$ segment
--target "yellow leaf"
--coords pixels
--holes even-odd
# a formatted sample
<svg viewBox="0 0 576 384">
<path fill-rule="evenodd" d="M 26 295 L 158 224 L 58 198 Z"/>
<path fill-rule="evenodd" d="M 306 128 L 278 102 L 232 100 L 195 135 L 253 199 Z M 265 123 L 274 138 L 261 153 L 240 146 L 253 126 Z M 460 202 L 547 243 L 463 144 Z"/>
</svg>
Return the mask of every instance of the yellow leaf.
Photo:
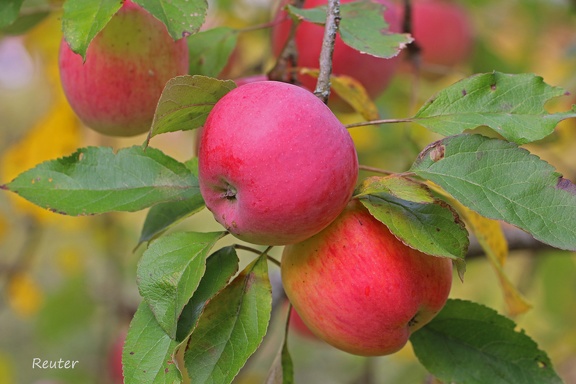
<svg viewBox="0 0 576 384">
<path fill-rule="evenodd" d="M 15 313 L 22 317 L 29 317 L 37 313 L 43 301 L 43 294 L 39 287 L 29 274 L 25 273 L 18 273 L 10 278 L 7 291 L 8 293 L 8 301 L 10 306 Z"/>
<path fill-rule="evenodd" d="M 508 256 L 508 244 L 499 222 L 485 217 L 465 207 L 457 201 L 451 199 L 450 203 L 456 208 L 467 224 L 470 230 L 476 237 L 496 273 L 503 291 L 503 293 L 508 313 L 512 316 L 518 315 L 524 313 L 529 310 L 531 306 L 523 295 L 521 294 L 510 280 L 503 268 Z"/>
<path fill-rule="evenodd" d="M 343 100 L 348 104 L 365 119 L 369 121 L 379 119 L 379 114 L 376 106 L 361 83 L 351 77 L 343 75 L 332 75 L 330 79 L 332 90 Z M 307 68 L 301 68 L 300 73 L 304 75 L 309 75 L 317 78 L 319 71 Z"/>
</svg>

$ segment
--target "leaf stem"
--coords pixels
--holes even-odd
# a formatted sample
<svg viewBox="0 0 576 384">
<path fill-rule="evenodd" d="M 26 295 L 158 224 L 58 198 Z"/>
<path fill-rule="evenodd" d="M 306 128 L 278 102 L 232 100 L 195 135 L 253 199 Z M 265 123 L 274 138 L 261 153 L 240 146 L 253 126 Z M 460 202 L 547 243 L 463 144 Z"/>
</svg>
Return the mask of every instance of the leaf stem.
<svg viewBox="0 0 576 384">
<path fill-rule="evenodd" d="M 375 125 L 400 123 L 413 122 L 414 118 L 403 118 L 401 119 L 384 119 L 374 120 L 362 122 L 353 123 L 345 125 L 346 129 L 365 126 Z"/>
<path fill-rule="evenodd" d="M 328 3 L 327 14 L 321 51 L 320 55 L 319 72 L 316 88 L 314 94 L 318 97 L 325 103 L 327 103 L 330 93 L 330 88 L 331 84 L 330 79 L 332 72 L 332 61 L 336 37 L 338 31 L 341 18 L 340 13 L 340 0 L 329 0 Z"/>
</svg>

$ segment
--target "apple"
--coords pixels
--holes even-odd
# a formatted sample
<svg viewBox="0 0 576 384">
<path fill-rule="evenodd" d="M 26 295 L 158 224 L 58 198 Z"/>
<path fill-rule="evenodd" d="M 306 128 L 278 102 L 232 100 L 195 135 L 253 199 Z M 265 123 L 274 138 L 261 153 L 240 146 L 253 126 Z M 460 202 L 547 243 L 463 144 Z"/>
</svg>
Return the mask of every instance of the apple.
<svg viewBox="0 0 576 384">
<path fill-rule="evenodd" d="M 336 220 L 320 233 L 299 243 L 286 246 L 282 254 L 281 273 L 285 291 L 294 308 L 311 331 L 323 340 L 337 348 L 350 353 L 365 356 L 387 355 L 400 350 L 407 342 L 412 333 L 430 321 L 443 307 L 448 297 L 452 281 L 452 262 L 448 259 L 427 255 L 407 246 L 399 240 L 358 201 L 353 199 Z"/>
<path fill-rule="evenodd" d="M 81 56 L 73 52 L 65 40 L 60 41 L 59 65 L 62 87 L 70 105 L 85 125 L 103 134 L 115 136 L 131 136 L 143 133 L 150 129 L 156 106 L 165 84 L 170 78 L 187 73 L 189 60 L 187 44 L 185 39 L 173 40 L 163 23 L 141 7 L 130 0 L 126 0 L 102 31 L 97 34 L 87 49 L 86 59 L 84 63 Z"/>
<path fill-rule="evenodd" d="M 471 21 L 465 9 L 457 3 L 443 0 L 413 0 L 412 5 L 412 33 L 416 44 L 420 47 L 421 60 L 423 64 L 450 67 L 463 63 L 471 56 L 474 40 L 474 35 Z"/>
<path fill-rule="evenodd" d="M 208 208 L 218 222 L 237 238 L 256 244 L 281 245 L 298 242 L 319 232 L 338 216 L 351 198 L 358 174 L 358 161 L 354 144 L 348 132 L 326 105 L 310 92 L 298 86 L 274 81 L 259 81 L 246 84 L 232 90 L 216 103 L 208 116 L 202 132 L 198 158 L 200 191 Z"/>
<path fill-rule="evenodd" d="M 398 58 L 385 59 L 362 53 L 346 45 L 338 34 L 336 38 L 333 56 L 333 75 L 344 75 L 354 78 L 362 84 L 371 97 L 375 97 L 385 90 L 392 78 L 399 63 Z M 325 27 L 308 22 L 301 22 L 296 32 L 295 39 L 298 56 L 297 67 L 319 68 L 319 59 Z M 275 18 L 276 23 L 272 31 L 272 44 L 273 52 L 277 55 L 281 52 L 288 38 L 292 22 L 283 9 L 289 1 L 285 0 L 281 3 Z M 400 19 L 396 8 L 390 0 L 375 0 L 386 7 L 383 16 L 388 23 L 390 31 L 400 32 L 401 28 Z M 300 75 L 299 80 L 303 86 L 310 90 L 314 91 L 317 79 L 307 75 Z M 306 0 L 303 5 L 304 9 L 327 5 L 327 0 Z M 348 3 L 355 0 L 342 0 L 341 3 Z"/>
<path fill-rule="evenodd" d="M 109 374 L 111 379 L 114 384 L 120 384 L 124 382 L 122 362 L 122 354 L 127 334 L 127 331 L 122 331 L 111 346 L 109 351 L 108 358 L 108 366 Z"/>
</svg>

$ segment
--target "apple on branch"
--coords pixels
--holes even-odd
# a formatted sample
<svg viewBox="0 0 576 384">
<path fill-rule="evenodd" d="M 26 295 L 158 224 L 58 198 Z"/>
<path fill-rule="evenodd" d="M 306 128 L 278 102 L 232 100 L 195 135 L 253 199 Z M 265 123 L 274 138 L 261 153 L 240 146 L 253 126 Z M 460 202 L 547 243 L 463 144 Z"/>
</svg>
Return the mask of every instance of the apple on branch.
<svg viewBox="0 0 576 384">
<path fill-rule="evenodd" d="M 331 223 L 346 206 L 352 195 L 358 175 L 358 160 L 353 141 L 346 129 L 325 104 L 312 93 L 301 87 L 276 81 L 261 81 L 246 84 L 231 91 L 216 103 L 208 116 L 201 135 L 198 159 L 200 190 L 207 206 L 217 221 L 238 238 L 255 244 L 282 245 L 301 241 L 319 232 Z"/>
<path fill-rule="evenodd" d="M 294 308 L 311 331 L 323 340 L 337 348 L 353 354 L 368 356 L 387 355 L 400 350 L 407 342 L 412 333 L 426 324 L 442 309 L 450 292 L 452 280 L 452 263 L 450 259 L 427 255 L 407 246 L 400 241 L 357 200 L 353 200 L 336 220 L 320 233 L 299 243 L 286 246 L 283 251 L 281 273 L 285 291 Z"/>
<path fill-rule="evenodd" d="M 66 41 L 62 39 L 59 57 L 59 66 L 62 86 L 65 94 L 73 110 L 87 126 L 103 134 L 114 136 L 131 136 L 143 133 L 150 129 L 157 104 L 166 82 L 175 76 L 187 74 L 189 62 L 188 48 L 185 39 L 174 41 L 163 23 L 141 7 L 130 0 L 126 0 L 102 31 L 98 33 L 88 47 L 84 63 L 80 55 L 73 52 Z"/>
<path fill-rule="evenodd" d="M 374 98 L 384 91 L 390 82 L 395 72 L 399 62 L 398 58 L 385 59 L 362 53 L 344 43 L 341 38 L 337 35 L 334 48 L 332 64 L 332 71 L 334 75 L 345 75 L 353 78 L 363 85 L 370 97 Z M 298 25 L 295 37 L 295 41 L 297 52 L 297 67 L 314 68 L 319 68 L 319 60 L 324 34 L 324 27 L 308 22 L 303 22 Z M 284 8 L 289 1 L 283 0 L 280 5 L 275 17 L 276 22 L 272 31 L 272 45 L 273 51 L 277 56 L 284 47 L 289 36 L 292 23 Z M 389 30 L 393 32 L 400 32 L 401 28 L 400 18 L 394 4 L 388 0 L 375 0 L 386 7 L 383 16 L 389 25 Z M 310 90 L 315 89 L 317 79 L 308 75 L 301 75 L 298 79 L 304 87 Z M 326 5 L 328 0 L 306 0 L 302 6 L 306 9 Z M 341 0 L 341 3 L 349 3 L 355 0 Z"/>
</svg>

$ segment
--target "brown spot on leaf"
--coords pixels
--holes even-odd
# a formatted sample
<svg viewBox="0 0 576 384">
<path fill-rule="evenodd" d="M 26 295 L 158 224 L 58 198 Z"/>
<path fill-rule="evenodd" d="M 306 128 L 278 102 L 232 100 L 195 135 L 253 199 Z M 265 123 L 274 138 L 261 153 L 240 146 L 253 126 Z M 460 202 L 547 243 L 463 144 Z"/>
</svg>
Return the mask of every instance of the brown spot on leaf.
<svg viewBox="0 0 576 384">
<path fill-rule="evenodd" d="M 467 93 L 466 89 L 463 89 L 462 92 L 462 96 L 466 96 L 467 94 Z"/>
<path fill-rule="evenodd" d="M 490 87 L 492 91 L 495 91 L 497 87 L 496 88 L 496 84 L 492 84 Z"/>
<path fill-rule="evenodd" d="M 436 162 L 444 158 L 445 154 L 445 146 L 443 145 L 436 145 L 430 152 L 430 157 L 433 162 Z"/>
<path fill-rule="evenodd" d="M 561 189 L 573 194 L 576 195 L 576 185 L 569 180 L 559 176 L 558 181 L 556 187 L 557 189 Z"/>
</svg>

